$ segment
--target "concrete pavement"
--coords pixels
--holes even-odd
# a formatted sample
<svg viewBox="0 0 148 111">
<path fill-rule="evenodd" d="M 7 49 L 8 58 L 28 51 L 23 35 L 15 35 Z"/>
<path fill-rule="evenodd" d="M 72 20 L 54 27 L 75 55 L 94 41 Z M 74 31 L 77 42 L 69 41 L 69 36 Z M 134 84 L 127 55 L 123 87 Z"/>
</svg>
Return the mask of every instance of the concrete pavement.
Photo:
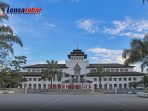
<svg viewBox="0 0 148 111">
<path fill-rule="evenodd" d="M 40 94 L 0 94 L 0 111 L 83 111 L 81 110 L 88 111 L 148 111 L 148 98 L 141 98 L 131 94 L 109 94 L 89 95 L 58 95 Z"/>
</svg>

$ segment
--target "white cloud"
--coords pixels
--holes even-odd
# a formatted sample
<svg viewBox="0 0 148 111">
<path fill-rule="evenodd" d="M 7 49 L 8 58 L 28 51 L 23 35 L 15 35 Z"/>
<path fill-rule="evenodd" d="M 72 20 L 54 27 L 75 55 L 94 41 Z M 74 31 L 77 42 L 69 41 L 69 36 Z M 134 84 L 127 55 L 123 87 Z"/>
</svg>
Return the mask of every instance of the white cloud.
<svg viewBox="0 0 148 111">
<path fill-rule="evenodd" d="M 29 64 L 47 64 L 46 60 L 44 61 L 36 61 Z M 60 60 L 59 59 L 58 64 L 65 64 L 65 60 Z"/>
<path fill-rule="evenodd" d="M 51 29 L 57 28 L 56 27 L 56 25 L 52 23 L 45 23 L 43 24 L 46 28 Z"/>
<path fill-rule="evenodd" d="M 97 62 L 102 63 L 123 63 L 124 61 L 124 59 L 122 59 L 122 50 L 115 50 L 103 48 L 98 48 L 100 47 L 96 48 L 91 48 L 87 50 L 90 55 L 92 55 L 90 58 L 90 59 L 92 62 L 96 62 L 97 64 Z"/>
<path fill-rule="evenodd" d="M 93 33 L 91 34 L 98 32 L 99 28 L 98 25 L 99 25 L 98 21 L 93 19 L 81 19 L 76 21 L 78 28 L 79 28 L 89 33 Z"/>
<path fill-rule="evenodd" d="M 96 47 L 98 48 L 91 48 L 87 50 L 88 54 L 92 57 L 89 58 L 91 62 L 98 63 L 119 63 L 123 64 L 125 60 L 126 59 L 122 59 L 122 50 L 115 50 L 103 48 Z M 139 72 L 141 72 L 141 68 L 140 65 L 142 64 L 138 63 L 136 64 L 132 64 L 132 66 L 135 66 L 133 70 Z M 146 72 L 145 69 L 144 72 Z"/>
<path fill-rule="evenodd" d="M 30 53 L 31 49 L 29 46 L 22 47 L 16 46 L 15 45 L 14 50 L 16 52 L 13 52 L 17 55 L 26 55 Z"/>
<path fill-rule="evenodd" d="M 14 32 L 14 34 L 19 35 L 22 33 L 25 34 L 22 32 L 26 32 L 24 33 L 28 35 L 26 36 L 32 36 L 33 35 L 35 37 L 39 35 L 39 32 L 42 30 L 39 30 L 41 26 L 41 24 L 35 24 L 35 22 L 32 22 L 32 19 L 28 18 L 27 21 L 24 21 L 24 18 L 20 17 L 22 16 L 16 15 L 11 14 L 9 17 L 10 18 L 9 21 L 5 21 L 4 23 L 5 23 L 12 27 L 12 28 Z M 36 15 L 31 15 L 34 16 Z"/>
<path fill-rule="evenodd" d="M 41 13 L 39 14 L 35 14 L 35 20 L 38 21 L 41 19 L 43 14 Z"/>
<path fill-rule="evenodd" d="M 26 65 L 25 66 L 29 65 L 42 64 L 47 64 L 46 61 L 37 61 L 33 62 L 35 61 L 31 62 L 28 60 Z"/>
<path fill-rule="evenodd" d="M 135 66 L 133 70 L 139 72 L 141 72 L 141 63 L 137 63 L 132 65 Z M 146 68 L 142 71 L 145 73 L 147 73 Z"/>
<path fill-rule="evenodd" d="M 31 50 L 30 47 L 23 47 L 22 49 L 24 53 L 24 54 L 28 54 L 30 51 Z"/>
<path fill-rule="evenodd" d="M 121 36 L 125 36 L 133 38 L 143 38 L 145 33 L 140 33 L 142 34 L 138 33 L 129 32 L 125 32 L 118 35 Z"/>
<path fill-rule="evenodd" d="M 141 66 L 140 68 L 141 64 L 137 64 L 139 63 L 132 65 L 136 67 L 133 68 L 134 71 L 141 72 Z"/>
<path fill-rule="evenodd" d="M 58 64 L 65 64 L 65 60 L 60 60 L 59 59 Z"/>
<path fill-rule="evenodd" d="M 104 22 L 99 20 L 93 19 L 81 19 L 76 21 L 78 28 L 79 28 L 87 32 L 92 34 L 97 33 L 102 33 L 110 35 L 115 37 L 116 35 L 116 37 L 123 36 L 133 38 L 143 38 L 145 33 L 147 33 L 148 31 L 148 20 L 144 19 L 139 19 L 139 20 L 131 18 L 132 17 L 126 17 L 122 20 L 114 20 L 110 22 L 112 23 L 108 22 Z M 101 22 L 98 22 L 99 21 Z"/>
<path fill-rule="evenodd" d="M 129 17 L 125 17 L 125 19 L 123 20 L 118 20 L 112 21 L 112 25 L 114 26 L 105 26 L 103 32 L 110 35 L 117 36 L 125 36 L 133 38 L 140 38 L 144 37 L 144 35 L 148 30 L 148 20 L 143 19 L 141 20 L 136 20 Z"/>
</svg>

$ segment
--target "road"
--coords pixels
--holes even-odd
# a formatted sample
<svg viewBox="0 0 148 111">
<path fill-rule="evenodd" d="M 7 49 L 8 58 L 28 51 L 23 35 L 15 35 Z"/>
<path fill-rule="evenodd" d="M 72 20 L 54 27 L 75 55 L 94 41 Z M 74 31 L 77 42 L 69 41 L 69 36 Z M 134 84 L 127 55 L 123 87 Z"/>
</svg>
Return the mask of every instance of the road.
<svg viewBox="0 0 148 111">
<path fill-rule="evenodd" d="M 148 111 L 148 98 L 143 98 L 135 96 L 137 95 L 123 94 L 110 94 L 90 95 L 59 95 L 39 94 L 0 94 L 0 111 Z"/>
</svg>

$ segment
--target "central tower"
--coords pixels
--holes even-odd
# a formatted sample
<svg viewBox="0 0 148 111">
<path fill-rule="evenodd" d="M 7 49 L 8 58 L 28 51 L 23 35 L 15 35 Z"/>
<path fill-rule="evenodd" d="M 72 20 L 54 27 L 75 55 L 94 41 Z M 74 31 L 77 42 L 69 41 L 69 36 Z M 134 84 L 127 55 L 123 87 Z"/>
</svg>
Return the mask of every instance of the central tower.
<svg viewBox="0 0 148 111">
<path fill-rule="evenodd" d="M 71 52 L 70 53 L 69 55 L 68 53 L 68 58 L 71 60 L 77 60 L 75 61 L 87 59 L 87 55 L 80 49 L 75 49 Z"/>
<path fill-rule="evenodd" d="M 71 79 L 70 81 L 72 81 L 69 83 L 81 83 L 83 82 L 83 78 L 89 71 L 90 70 L 86 67 L 88 67 L 88 63 L 87 56 L 82 50 L 77 48 L 78 49 L 75 49 L 68 54 L 68 60 L 66 60 L 66 67 L 68 67 L 68 68 L 64 70 L 64 72 L 70 75 Z"/>
</svg>

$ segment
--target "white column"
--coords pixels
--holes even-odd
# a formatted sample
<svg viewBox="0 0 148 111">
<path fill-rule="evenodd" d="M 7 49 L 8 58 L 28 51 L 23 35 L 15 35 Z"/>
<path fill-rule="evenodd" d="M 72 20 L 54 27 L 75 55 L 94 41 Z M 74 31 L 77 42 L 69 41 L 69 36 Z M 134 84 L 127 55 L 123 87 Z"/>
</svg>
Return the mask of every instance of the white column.
<svg viewBox="0 0 148 111">
<path fill-rule="evenodd" d="M 80 75 L 78 75 L 78 83 L 80 83 Z"/>
<path fill-rule="evenodd" d="M 107 89 L 109 89 L 109 84 L 107 82 Z"/>
<path fill-rule="evenodd" d="M 38 89 L 38 84 L 40 83 L 36 83 L 36 89 Z"/>
<path fill-rule="evenodd" d="M 24 83 L 24 88 L 28 88 L 27 83 Z"/>
<path fill-rule="evenodd" d="M 43 83 L 41 83 L 41 89 L 43 89 Z"/>
<path fill-rule="evenodd" d="M 24 83 L 22 83 L 22 88 L 24 88 Z"/>
<path fill-rule="evenodd" d="M 104 83 L 100 83 L 102 84 L 102 89 L 104 89 Z"/>
<path fill-rule="evenodd" d="M 49 83 L 46 83 L 46 89 L 48 89 L 49 85 Z"/>
</svg>

